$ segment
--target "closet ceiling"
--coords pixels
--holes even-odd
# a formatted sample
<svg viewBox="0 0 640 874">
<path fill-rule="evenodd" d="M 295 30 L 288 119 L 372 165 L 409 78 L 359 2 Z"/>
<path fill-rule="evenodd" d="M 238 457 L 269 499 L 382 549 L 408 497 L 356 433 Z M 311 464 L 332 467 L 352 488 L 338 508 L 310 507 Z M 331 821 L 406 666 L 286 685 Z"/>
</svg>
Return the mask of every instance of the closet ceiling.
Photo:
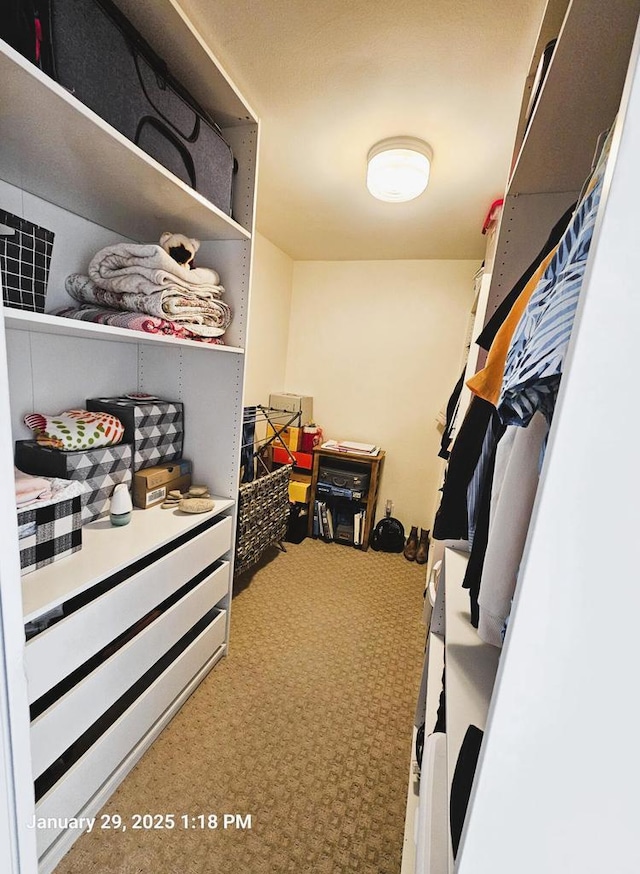
<svg viewBox="0 0 640 874">
<path fill-rule="evenodd" d="M 262 120 L 257 221 L 258 231 L 296 260 L 425 259 L 481 259 L 485 242 L 480 230 L 489 205 L 504 191 L 524 83 L 545 0 L 261 0 L 180 0 L 185 9 Z M 427 140 L 435 152 L 427 193 L 407 204 L 384 204 L 371 197 L 365 187 L 366 154 L 373 143 L 393 135 L 413 135 Z"/>
</svg>

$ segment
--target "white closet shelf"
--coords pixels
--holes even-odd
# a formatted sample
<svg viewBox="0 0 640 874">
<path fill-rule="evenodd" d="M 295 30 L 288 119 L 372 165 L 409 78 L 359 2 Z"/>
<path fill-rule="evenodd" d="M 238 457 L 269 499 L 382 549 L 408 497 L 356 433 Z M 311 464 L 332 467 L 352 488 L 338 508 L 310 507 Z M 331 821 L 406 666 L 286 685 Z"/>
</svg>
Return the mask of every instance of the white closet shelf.
<svg viewBox="0 0 640 874">
<path fill-rule="evenodd" d="M 23 612 L 25 622 L 32 620 L 154 551 L 213 517 L 218 516 L 234 506 L 234 500 L 214 496 L 215 506 L 209 514 L 184 514 L 156 507 L 145 510 L 134 508 L 130 524 L 119 528 L 111 525 L 108 517 L 86 525 L 82 528 L 83 546 L 78 552 L 22 577 Z"/>
<path fill-rule="evenodd" d="M 156 240 L 170 226 L 202 240 L 247 240 L 250 233 L 163 167 L 0 39 L 0 113 L 3 121 L 0 160 L 0 178 L 87 219 L 137 241 Z"/>
<path fill-rule="evenodd" d="M 447 548 L 445 552 L 446 611 L 445 615 L 446 631 L 445 637 L 447 752 L 449 782 L 450 786 L 461 745 L 468 727 L 471 723 L 484 731 L 491 696 L 497 670 L 500 652 L 497 648 L 483 642 L 470 622 L 468 590 L 461 588 L 469 557 L 468 553 Z"/>
<path fill-rule="evenodd" d="M 184 346 L 201 350 L 206 350 L 206 354 L 213 352 L 244 354 L 244 349 L 232 346 L 208 344 L 196 341 L 151 334 L 109 326 L 27 311 L 3 306 L 5 327 L 12 329 L 79 338 L 142 345 Z"/>
<path fill-rule="evenodd" d="M 156 0 L 152 3 L 143 4 L 138 0 L 115 0 L 116 4 L 134 26 L 146 35 L 148 41 L 163 60 L 176 78 L 183 83 L 188 84 L 190 93 L 214 118 L 221 127 L 232 126 L 257 122 L 257 117 L 232 82 L 183 9 L 188 3 L 179 4 L 173 0 Z"/>
<path fill-rule="evenodd" d="M 420 780 L 416 772 L 416 737 L 417 731 L 414 726 L 412 737 L 411 754 L 403 846 L 401 874 L 416 874 L 416 826 L 420 796 Z M 430 631 L 427 656 L 428 661 L 425 715 L 425 737 L 432 732 L 435 724 L 440 695 L 440 681 L 444 664 L 444 641 L 442 635 Z"/>
<path fill-rule="evenodd" d="M 583 0 L 570 4 L 541 93 L 522 144 L 508 188 L 509 195 L 579 191 L 589 172 L 599 134 L 613 122 L 619 105 L 640 5 L 639 0 L 619 0 L 605 4 L 598 0 Z"/>
</svg>

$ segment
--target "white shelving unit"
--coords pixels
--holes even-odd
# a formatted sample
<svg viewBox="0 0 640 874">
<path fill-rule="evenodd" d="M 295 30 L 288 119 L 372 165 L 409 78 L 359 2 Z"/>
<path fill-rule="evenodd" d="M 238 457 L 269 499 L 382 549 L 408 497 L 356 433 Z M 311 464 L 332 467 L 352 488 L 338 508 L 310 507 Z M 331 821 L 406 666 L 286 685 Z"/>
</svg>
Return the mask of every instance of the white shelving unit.
<svg viewBox="0 0 640 874">
<path fill-rule="evenodd" d="M 0 509 L 5 547 L 0 555 L 0 599 L 7 684 L 0 711 L 8 765 L 6 807 L 16 813 L 10 831 L 13 872 L 51 872 L 77 836 L 78 830 L 25 828 L 34 816 L 77 817 L 95 813 L 203 677 L 228 650 L 242 411 L 242 397 L 253 234 L 259 121 L 177 2 L 169 0 L 120 1 L 119 5 L 171 69 L 215 119 L 234 152 L 239 168 L 234 181 L 232 219 L 174 176 L 7 45 L 0 42 L 2 138 L 0 144 L 0 207 L 53 230 L 55 237 L 45 315 L 3 308 L 0 320 Z M 83 405 L 86 398 L 116 395 L 136 390 L 184 403 L 184 457 L 192 460 L 194 480 L 204 482 L 217 497 L 211 513 L 191 517 L 158 508 L 134 511 L 129 527 L 113 529 L 105 520 L 84 527 L 81 551 L 20 578 L 12 480 L 13 441 L 31 436 L 21 421 L 28 411 L 52 412 Z M 219 271 L 234 318 L 222 347 L 57 318 L 50 311 L 69 302 L 63 280 L 71 272 L 85 272 L 90 257 L 101 247 L 118 241 L 155 242 L 166 229 L 200 238 L 199 264 Z M 25 642 L 24 625 L 62 606 L 63 617 Z"/>
<path fill-rule="evenodd" d="M 549 0 L 524 91 L 521 115 L 493 264 L 479 306 L 479 330 L 540 251 L 553 225 L 577 197 L 590 170 L 598 136 L 618 118 L 586 272 L 503 650 L 482 643 L 468 619 L 468 594 L 460 588 L 467 556 L 454 549 L 446 549 L 441 608 L 445 621 L 447 773 L 450 781 L 467 724 L 485 731 L 456 862 L 449 857 L 450 874 L 599 874 L 603 871 L 632 874 L 640 869 L 640 852 L 634 839 L 640 759 L 637 750 L 634 686 L 640 597 L 636 583 L 637 459 L 632 440 L 621 439 L 637 427 L 634 379 L 640 306 L 633 257 L 640 232 L 637 204 L 640 193 L 640 94 L 638 0 L 616 0 L 605 5 L 593 0 Z M 525 131 L 525 112 L 542 49 L 555 36 L 559 39 L 535 110 Z M 610 704 L 611 721 L 601 719 L 603 695 Z M 408 865 L 406 871 L 441 873 Z M 596 644 L 604 632 L 608 636 L 605 647 Z"/>
</svg>

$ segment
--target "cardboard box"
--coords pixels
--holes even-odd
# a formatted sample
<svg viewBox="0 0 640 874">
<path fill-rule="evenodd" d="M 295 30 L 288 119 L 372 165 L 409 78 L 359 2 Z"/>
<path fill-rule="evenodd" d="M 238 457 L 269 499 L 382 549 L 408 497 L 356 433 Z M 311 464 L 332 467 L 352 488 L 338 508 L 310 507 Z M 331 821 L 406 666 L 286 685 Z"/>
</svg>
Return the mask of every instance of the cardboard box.
<svg viewBox="0 0 640 874">
<path fill-rule="evenodd" d="M 304 425 L 313 421 L 313 398 L 310 396 L 303 396 L 293 393 L 282 392 L 269 395 L 269 406 L 274 409 L 301 413 L 301 420 L 298 425 Z"/>
<path fill-rule="evenodd" d="M 293 451 L 300 449 L 302 429 L 297 427 L 288 427 L 283 429 L 276 424 L 275 428 L 269 424 L 266 425 L 266 434 L 267 438 L 273 437 L 277 432 L 278 436 L 274 441 L 273 445 L 282 448 L 281 439 L 289 449 Z"/>
<path fill-rule="evenodd" d="M 35 441 L 15 441 L 15 464 L 18 469 L 26 473 L 44 476 L 84 481 L 86 490 L 82 496 L 82 525 L 109 515 L 110 500 L 115 486 L 124 482 L 131 488 L 132 474 L 132 445 L 123 443 L 114 446 L 68 452 L 41 446 Z"/>
<path fill-rule="evenodd" d="M 123 397 L 86 399 L 86 410 L 106 412 L 116 416 L 125 427 L 124 441 L 133 445 L 133 471 L 166 462 L 178 460 L 182 457 L 184 428 L 182 403 L 158 399 L 151 401 L 136 400 Z"/>
<path fill-rule="evenodd" d="M 133 479 L 133 504 L 139 508 L 146 509 L 164 501 L 169 491 L 177 489 L 181 491 L 187 490 L 191 484 L 191 462 L 182 459 L 174 463 L 168 463 L 140 470 L 135 473 Z"/>
<path fill-rule="evenodd" d="M 27 574 L 62 558 L 70 555 L 82 548 L 81 496 L 60 501 L 41 507 L 19 510 L 17 515 L 18 523 L 19 549 L 21 575 Z"/>
<path fill-rule="evenodd" d="M 309 499 L 310 484 L 293 480 L 290 480 L 289 485 L 289 500 L 293 503 L 307 503 Z"/>
</svg>

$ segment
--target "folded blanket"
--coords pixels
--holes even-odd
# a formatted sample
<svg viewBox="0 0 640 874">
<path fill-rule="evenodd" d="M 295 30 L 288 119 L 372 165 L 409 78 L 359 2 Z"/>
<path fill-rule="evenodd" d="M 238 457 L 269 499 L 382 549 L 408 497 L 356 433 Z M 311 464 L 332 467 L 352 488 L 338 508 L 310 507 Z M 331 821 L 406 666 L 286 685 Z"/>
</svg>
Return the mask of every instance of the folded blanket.
<svg viewBox="0 0 640 874">
<path fill-rule="evenodd" d="M 14 468 L 16 488 L 16 504 L 19 510 L 38 508 L 46 506 L 81 495 L 89 490 L 87 483 L 77 480 L 69 480 L 58 478 L 39 477 L 24 473 Z"/>
<path fill-rule="evenodd" d="M 61 317 L 109 325 L 115 327 L 140 331 L 145 333 L 158 334 L 184 339 L 188 339 L 211 344 L 225 344 L 220 336 L 201 336 L 182 324 L 136 312 L 126 312 L 89 305 L 83 305 L 78 307 L 69 307 L 56 310 L 51 313 Z"/>
<path fill-rule="evenodd" d="M 203 292 L 218 297 L 224 292 L 218 273 L 212 269 L 204 268 L 189 269 L 178 263 L 158 245 L 150 244 L 120 243 L 103 248 L 94 256 L 89 265 L 88 272 L 92 280 L 102 288 L 118 292 L 149 294 L 166 289 L 197 294 Z"/>
<path fill-rule="evenodd" d="M 16 504 L 19 508 L 40 498 L 45 500 L 52 496 L 51 483 L 49 479 L 24 473 L 14 467 L 15 481 L 15 490 Z"/>
<path fill-rule="evenodd" d="M 142 313 L 188 326 L 195 335 L 211 337 L 218 336 L 224 333 L 231 323 L 232 315 L 230 307 L 224 302 L 206 294 L 192 295 L 182 292 L 177 293 L 166 289 L 149 294 L 130 292 L 120 293 L 100 287 L 88 277 L 81 274 L 72 274 L 66 278 L 65 286 L 67 291 L 76 301 L 128 312 Z"/>
</svg>

